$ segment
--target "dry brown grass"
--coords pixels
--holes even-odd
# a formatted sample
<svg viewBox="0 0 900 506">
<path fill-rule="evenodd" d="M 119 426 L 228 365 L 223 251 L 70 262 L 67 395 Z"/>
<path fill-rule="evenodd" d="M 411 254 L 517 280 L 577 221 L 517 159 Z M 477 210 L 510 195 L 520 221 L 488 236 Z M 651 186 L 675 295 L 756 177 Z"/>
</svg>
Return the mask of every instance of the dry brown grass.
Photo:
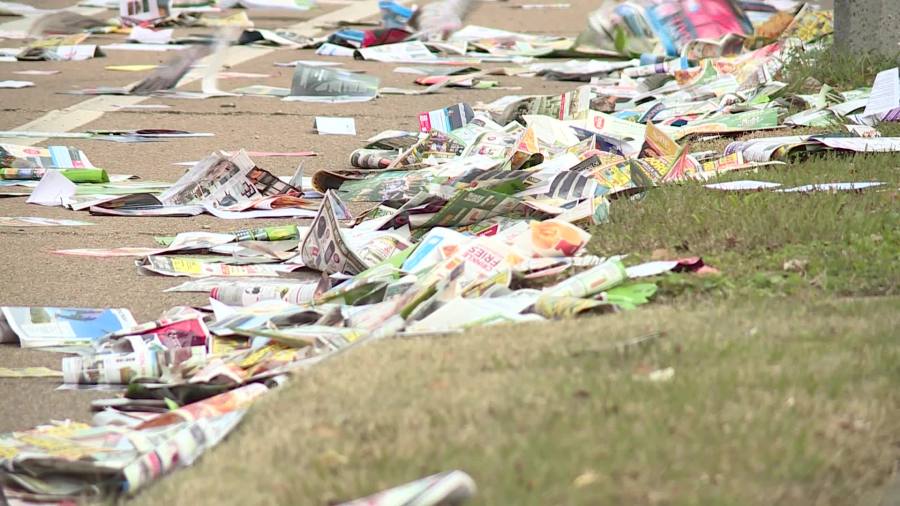
<svg viewBox="0 0 900 506">
<path fill-rule="evenodd" d="M 324 504 L 365 494 L 444 469 L 463 468 L 477 480 L 479 504 L 856 504 L 884 485 L 898 459 L 900 362 L 898 298 L 847 300 L 763 300 L 679 307 L 659 306 L 624 314 L 517 327 L 504 326 L 478 329 L 456 337 L 381 341 L 320 365 L 256 404 L 238 431 L 193 467 L 161 481 L 136 499 L 142 504 Z M 654 332 L 664 333 L 655 345 L 622 353 L 610 348 L 614 343 Z M 676 374 L 671 382 L 648 382 L 645 371 L 673 366 Z"/>
</svg>

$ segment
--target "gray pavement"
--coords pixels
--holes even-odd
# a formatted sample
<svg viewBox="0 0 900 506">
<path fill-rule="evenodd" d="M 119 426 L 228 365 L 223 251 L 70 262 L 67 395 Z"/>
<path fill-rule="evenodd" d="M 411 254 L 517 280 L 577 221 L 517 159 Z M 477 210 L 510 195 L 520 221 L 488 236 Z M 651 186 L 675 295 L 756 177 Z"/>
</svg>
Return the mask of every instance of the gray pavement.
<svg viewBox="0 0 900 506">
<path fill-rule="evenodd" d="M 417 113 L 461 102 L 490 101 L 507 94 L 543 94 L 568 91 L 574 84 L 523 78 L 497 77 L 501 85 L 521 90 L 447 90 L 429 96 L 384 96 L 366 104 L 332 105 L 283 102 L 275 98 L 237 97 L 202 100 L 150 99 L 143 103 L 172 105 L 169 110 L 108 112 L 78 130 L 101 129 L 166 128 L 215 133 L 214 137 L 136 144 L 61 139 L 45 141 L 40 144 L 68 144 L 83 149 L 94 164 L 113 173 L 127 173 L 154 180 L 175 181 L 185 169 L 172 163 L 199 159 L 217 149 L 268 151 L 314 150 L 319 155 L 304 162 L 308 175 L 317 170 L 347 168 L 348 154 L 370 136 L 387 129 L 417 129 Z M 205 299 L 197 294 L 165 293 L 161 290 L 179 284 L 183 279 L 139 275 L 131 258 L 67 257 L 51 253 L 57 249 L 153 245 L 152 236 L 195 230 L 223 231 L 285 222 L 281 220 L 221 220 L 208 216 L 189 218 L 131 218 L 90 216 L 86 213 L 25 204 L 25 198 L 0 198 L 0 216 L 36 216 L 94 221 L 94 227 L 28 229 L 0 228 L 0 252 L 5 260 L 0 271 L 0 305 L 100 307 L 127 307 L 139 321 L 157 318 L 164 310 L 177 305 L 204 305 Z M 121 86 L 141 79 L 145 74 L 105 70 L 105 66 L 165 62 L 169 54 L 110 51 L 106 57 L 79 62 L 24 62 L 0 64 L 5 79 L 26 78 L 10 72 L 31 69 L 56 69 L 62 72 L 52 76 L 26 76 L 37 86 L 19 90 L 0 90 L 0 129 L 8 130 L 89 99 L 62 92 L 97 86 Z M 88 420 L 90 399 L 111 395 L 103 392 L 55 391 L 59 381 L 43 379 L 1 379 L 0 384 L 0 431 L 19 430 L 53 419 Z M 511 30 L 573 35 L 581 30 L 594 3 L 586 0 L 570 0 L 570 10 L 526 11 L 511 8 L 508 2 L 482 2 L 472 14 L 469 23 Z M 222 80 L 219 85 L 226 90 L 252 84 L 290 87 L 291 69 L 276 67 L 272 63 L 304 59 L 322 59 L 309 50 L 278 49 L 274 51 L 258 50 L 258 56 L 229 70 L 271 74 L 270 78 Z M 347 3 L 322 5 L 307 13 L 248 12 L 259 28 L 287 27 L 345 7 Z M 0 367 L 44 366 L 58 368 L 62 355 L 0 345 Z M 413 75 L 393 73 L 394 65 L 341 59 L 345 68 L 380 76 L 383 86 L 414 88 Z M 319 136 L 312 130 L 315 115 L 356 117 L 358 136 Z M 255 160 L 259 165 L 279 175 L 291 175 L 299 159 L 262 158 Z M 72 3 L 65 0 L 37 0 L 29 3 L 41 8 L 59 8 Z M 176 37 L 209 30 L 193 28 L 176 28 Z M 105 36 L 97 39 L 98 44 L 122 41 L 121 37 Z M 199 83 L 190 83 L 184 90 L 199 90 Z M 6 40 L 4 46 L 17 46 L 19 42 Z"/>
</svg>

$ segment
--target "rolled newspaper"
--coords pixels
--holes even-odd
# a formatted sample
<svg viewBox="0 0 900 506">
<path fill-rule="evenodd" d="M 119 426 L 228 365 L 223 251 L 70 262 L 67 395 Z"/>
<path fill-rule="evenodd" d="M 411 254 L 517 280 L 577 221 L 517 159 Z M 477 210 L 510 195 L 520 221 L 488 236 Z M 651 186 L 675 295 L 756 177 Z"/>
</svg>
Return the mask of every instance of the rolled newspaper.
<svg viewBox="0 0 900 506">
<path fill-rule="evenodd" d="M 368 169 L 382 169 L 387 168 L 396 157 L 398 153 L 392 150 L 374 149 L 361 148 L 353 151 L 350 156 L 350 165 L 357 168 Z"/>
<path fill-rule="evenodd" d="M 238 286 L 224 286 L 211 288 L 210 297 L 231 306 L 248 306 L 264 300 L 281 300 L 294 304 L 299 304 L 312 301 L 321 291 L 321 282 L 299 284 L 246 287 Z"/>
<path fill-rule="evenodd" d="M 339 506 L 456 506 L 466 502 L 476 494 L 476 485 L 473 479 L 464 471 L 454 470 L 433 475 L 391 488 L 370 496 L 348 502 L 340 503 Z"/>
<path fill-rule="evenodd" d="M 690 63 L 686 57 L 679 57 L 672 60 L 629 68 L 623 69 L 623 75 L 630 78 L 644 77 L 655 74 L 668 74 L 672 73 L 676 70 L 683 70 L 690 67 Z"/>
<path fill-rule="evenodd" d="M 274 241 L 295 239 L 299 239 L 299 231 L 296 225 L 285 225 L 281 226 L 277 226 L 249 229 L 243 229 L 234 232 L 235 237 L 235 241 Z"/>
<path fill-rule="evenodd" d="M 136 378 L 157 378 L 161 375 L 157 354 L 152 352 L 141 353 L 136 352 L 125 354 L 107 354 L 81 357 L 79 356 L 62 358 L 63 379 L 65 384 L 127 384 Z"/>
</svg>

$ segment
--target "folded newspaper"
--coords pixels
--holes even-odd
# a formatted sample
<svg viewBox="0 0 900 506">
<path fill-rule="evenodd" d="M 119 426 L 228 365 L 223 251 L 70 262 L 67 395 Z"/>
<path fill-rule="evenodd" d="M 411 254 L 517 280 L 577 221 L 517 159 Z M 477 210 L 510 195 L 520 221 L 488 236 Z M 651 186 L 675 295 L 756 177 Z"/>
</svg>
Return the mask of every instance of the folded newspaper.
<svg viewBox="0 0 900 506">
<path fill-rule="evenodd" d="M 0 307 L 0 342 L 19 342 L 23 348 L 39 347 L 49 348 L 89 346 L 103 336 L 109 333 L 133 326 L 137 323 L 128 309 L 59 308 L 53 307 L 7 307 Z"/>
</svg>

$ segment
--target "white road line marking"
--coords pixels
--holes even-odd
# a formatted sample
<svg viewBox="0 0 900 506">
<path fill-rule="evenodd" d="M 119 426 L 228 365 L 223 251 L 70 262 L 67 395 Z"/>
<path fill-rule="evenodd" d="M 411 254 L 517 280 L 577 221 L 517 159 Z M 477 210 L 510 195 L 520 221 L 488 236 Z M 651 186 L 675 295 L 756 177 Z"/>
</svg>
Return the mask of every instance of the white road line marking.
<svg viewBox="0 0 900 506">
<path fill-rule="evenodd" d="M 12 129 L 14 131 L 68 132 L 79 128 L 102 117 L 105 112 L 112 111 L 124 106 L 135 105 L 152 98 L 144 96 L 97 96 L 62 109 L 50 111 L 39 118 Z M 378 0 L 364 0 L 345 7 L 287 27 L 285 29 L 307 36 L 317 36 L 320 31 L 319 25 L 334 23 L 341 21 L 357 21 L 379 13 Z M 225 54 L 222 60 L 223 64 L 232 67 L 248 61 L 274 52 L 277 48 L 261 48 L 245 46 L 232 46 L 225 49 Z M 48 140 L 44 138 L 9 138 L 8 142 L 23 145 L 35 145 Z M 191 72 L 179 82 L 179 87 L 201 79 L 201 75 Z M 198 63 L 206 63 L 204 59 Z"/>
</svg>

